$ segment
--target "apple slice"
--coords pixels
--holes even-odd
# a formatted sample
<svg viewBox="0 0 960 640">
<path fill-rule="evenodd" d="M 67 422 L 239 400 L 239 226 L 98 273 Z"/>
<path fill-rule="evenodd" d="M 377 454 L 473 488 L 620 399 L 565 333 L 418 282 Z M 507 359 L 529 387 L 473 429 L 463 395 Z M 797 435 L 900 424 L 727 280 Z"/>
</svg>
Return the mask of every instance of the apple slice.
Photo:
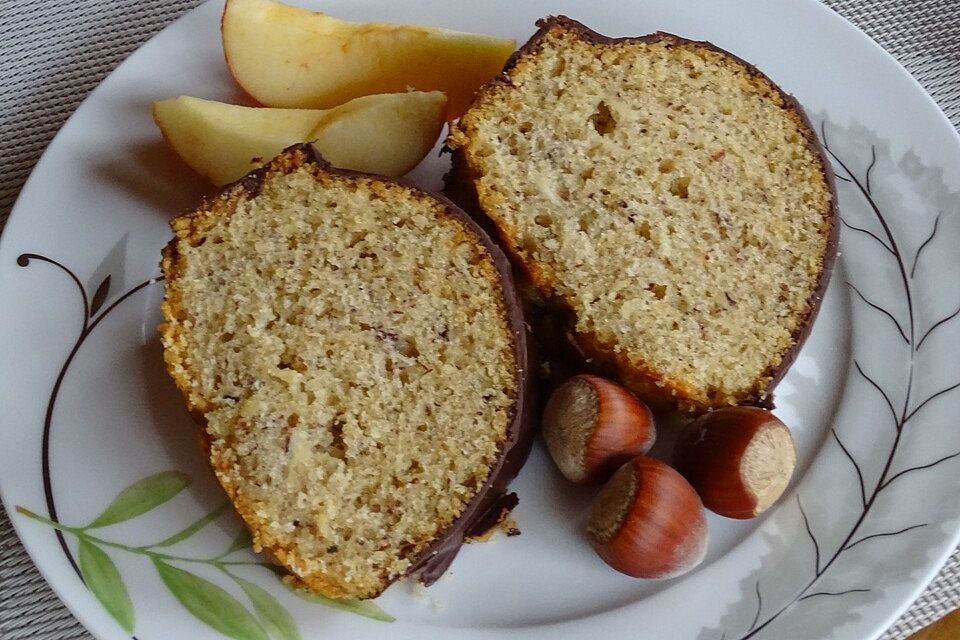
<svg viewBox="0 0 960 640">
<path fill-rule="evenodd" d="M 261 104 L 274 107 L 327 108 L 362 95 L 401 91 L 408 88 L 445 91 L 449 99 L 448 115 L 453 118 L 462 114 L 480 85 L 498 74 L 515 48 L 514 41 L 423 26 L 350 22 L 269 0 L 227 0 L 221 23 L 223 46 L 228 68 L 241 87 Z"/>
<path fill-rule="evenodd" d="M 398 177 L 414 168 L 432 148 L 443 126 L 446 97 L 440 92 L 407 92 L 366 96 L 328 110 L 284 109 L 239 106 L 184 96 L 153 103 L 153 116 L 165 140 L 187 164 L 216 185 L 223 185 L 236 180 L 292 144 L 315 140 L 318 149 L 329 162 L 337 167 Z"/>
<path fill-rule="evenodd" d="M 322 119 L 324 112 L 316 110 L 292 110 L 242 107 L 185 96 L 153 102 L 153 117 L 165 140 L 188 165 L 216 185 L 223 185 L 240 178 L 258 165 L 260 160 L 269 160 L 289 145 L 308 140 L 310 133 Z"/>
<path fill-rule="evenodd" d="M 334 166 L 390 176 L 399 176 L 413 169 L 433 147 L 440 134 L 444 121 L 446 98 L 442 92 L 409 92 L 394 94 L 379 94 L 356 98 L 338 107 L 324 112 L 324 118 L 308 133 L 307 140 L 312 140 L 326 160 Z"/>
</svg>

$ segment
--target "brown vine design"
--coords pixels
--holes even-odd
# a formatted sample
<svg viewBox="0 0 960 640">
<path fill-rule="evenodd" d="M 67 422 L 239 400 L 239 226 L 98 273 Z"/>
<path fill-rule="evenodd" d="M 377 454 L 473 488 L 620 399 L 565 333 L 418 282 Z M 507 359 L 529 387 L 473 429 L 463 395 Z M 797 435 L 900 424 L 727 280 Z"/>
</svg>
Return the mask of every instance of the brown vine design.
<svg viewBox="0 0 960 640">
<path fill-rule="evenodd" d="M 842 225 L 848 230 L 868 236 L 895 260 L 907 309 L 907 320 L 903 324 L 893 313 L 872 301 L 851 282 L 845 283 L 862 303 L 886 317 L 910 350 L 908 371 L 903 405 L 898 409 L 882 386 L 855 359 L 854 364 L 858 377 L 868 384 L 882 399 L 889 412 L 895 431 L 895 436 L 877 481 L 871 488 L 867 486 L 860 463 L 841 438 L 835 427 L 831 427 L 830 435 L 856 473 L 860 498 L 859 515 L 842 541 L 831 553 L 825 555 L 811 525 L 799 493 L 795 498 L 807 534 L 813 548 L 814 563 L 812 577 L 800 589 L 796 596 L 775 611 L 763 616 L 763 599 L 759 577 L 755 582 L 756 611 L 750 626 L 736 638 L 747 640 L 755 637 L 797 603 L 814 598 L 843 596 L 848 594 L 871 592 L 868 587 L 853 587 L 839 591 L 823 591 L 814 589 L 822 576 L 848 551 L 871 540 L 894 537 L 928 526 L 927 522 L 917 523 L 895 530 L 870 533 L 860 530 L 879 497 L 894 483 L 911 474 L 932 468 L 960 456 L 960 450 L 927 463 L 892 472 L 906 425 L 928 404 L 959 388 L 960 381 L 949 385 L 915 403 L 913 393 L 916 356 L 930 335 L 960 315 L 960 308 L 936 322 L 921 333 L 916 321 L 912 281 L 923 253 L 937 236 L 942 212 L 936 216 L 931 232 L 916 250 L 911 260 L 907 259 L 873 194 L 872 174 L 877 162 L 876 146 L 871 144 L 871 158 L 862 178 L 829 147 L 825 124 L 821 122 L 821 137 L 824 147 L 842 173 L 835 173 L 837 179 L 853 186 L 869 207 L 881 229 L 879 234 L 841 219 Z M 720 640 L 728 640 L 725 631 Z"/>
<path fill-rule="evenodd" d="M 60 369 L 53 386 L 48 400 L 43 423 L 41 454 L 41 465 L 43 485 L 46 505 L 50 520 L 55 523 L 59 523 L 53 489 L 50 465 L 50 447 L 54 409 L 64 379 L 74 359 L 84 342 L 105 317 L 119 305 L 136 293 L 151 285 L 163 281 L 163 275 L 142 282 L 121 295 L 105 308 L 103 306 L 109 297 L 112 277 L 108 274 L 98 285 L 92 296 L 88 296 L 85 288 L 77 276 L 68 268 L 56 260 L 42 255 L 31 253 L 23 253 L 17 257 L 17 264 L 21 267 L 26 267 L 34 260 L 49 263 L 67 274 L 79 292 L 83 308 L 82 324 L 77 338 Z M 61 530 L 56 529 L 55 533 L 62 551 L 79 579 L 84 582 L 79 566 L 68 546 Z"/>
</svg>

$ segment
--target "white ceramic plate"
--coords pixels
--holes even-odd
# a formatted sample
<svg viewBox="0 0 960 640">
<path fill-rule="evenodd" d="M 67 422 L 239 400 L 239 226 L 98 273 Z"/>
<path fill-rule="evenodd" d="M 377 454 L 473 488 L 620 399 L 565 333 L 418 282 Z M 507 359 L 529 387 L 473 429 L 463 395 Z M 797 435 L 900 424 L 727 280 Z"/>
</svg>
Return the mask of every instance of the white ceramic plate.
<svg viewBox="0 0 960 640">
<path fill-rule="evenodd" d="M 238 97 L 223 64 L 218 31 L 221 2 L 214 0 L 177 21 L 134 54 L 85 101 L 52 143 L 24 189 L 0 244 L 0 476 L 4 502 L 29 553 L 61 598 L 97 638 L 507 638 L 643 637 L 689 639 L 875 637 L 891 624 L 933 575 L 958 540 L 960 456 L 960 305 L 960 140 L 945 118 L 908 74 L 860 32 L 813 0 L 648 0 L 644 2 L 545 0 L 514 2 L 331 0 L 312 4 L 346 19 L 426 23 L 526 40 L 539 16 L 564 12 L 609 35 L 635 35 L 660 29 L 713 42 L 753 62 L 805 105 L 833 154 L 843 217 L 842 252 L 816 329 L 778 393 L 778 414 L 794 428 L 799 454 L 798 473 L 787 497 L 765 518 L 747 523 L 711 518 L 711 548 L 698 571 L 670 582 L 639 582 L 611 572 L 590 550 L 580 534 L 590 492 L 571 489 L 558 478 L 538 445 L 514 487 L 522 500 L 515 514 L 523 536 L 466 546 L 447 577 L 424 593 L 399 583 L 371 605 L 347 605 L 348 612 L 291 595 L 250 550 L 205 465 L 192 424 L 163 368 L 156 330 L 162 286 L 155 281 L 159 250 L 168 238 L 167 219 L 193 201 L 202 186 L 165 151 L 147 110 L 152 100 L 182 94 L 228 100 Z M 444 162 L 432 156 L 414 174 L 426 187 L 437 188 Z M 40 517 L 63 523 L 59 534 Z"/>
</svg>

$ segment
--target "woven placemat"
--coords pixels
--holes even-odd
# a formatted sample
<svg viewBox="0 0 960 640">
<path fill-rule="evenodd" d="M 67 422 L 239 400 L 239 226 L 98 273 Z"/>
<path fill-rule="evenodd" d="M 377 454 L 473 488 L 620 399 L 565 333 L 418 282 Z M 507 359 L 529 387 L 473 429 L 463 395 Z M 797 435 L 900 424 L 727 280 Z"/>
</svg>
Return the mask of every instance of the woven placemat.
<svg viewBox="0 0 960 640">
<path fill-rule="evenodd" d="M 141 44 L 174 19 L 199 4 L 199 0 L 0 0 L 0 50 L 5 54 L 0 70 L 0 157 L 4 158 L 0 184 L 0 228 L 35 162 L 66 118 L 104 77 Z M 957 0 L 824 0 L 829 6 L 850 19 L 902 62 L 936 99 L 955 125 L 960 127 L 960 7 Z M 0 640 L 66 640 L 91 638 L 50 590 L 22 548 L 5 513 L 0 508 Z M 882 640 L 900 639 L 960 605 L 960 550 L 951 557 L 941 574 Z"/>
</svg>

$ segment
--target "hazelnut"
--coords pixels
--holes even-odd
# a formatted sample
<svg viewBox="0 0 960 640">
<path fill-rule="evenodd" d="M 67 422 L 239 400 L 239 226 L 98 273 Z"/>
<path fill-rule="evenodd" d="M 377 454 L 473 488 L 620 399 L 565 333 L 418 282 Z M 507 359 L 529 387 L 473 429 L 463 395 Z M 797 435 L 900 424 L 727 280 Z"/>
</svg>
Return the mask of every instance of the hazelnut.
<svg viewBox="0 0 960 640">
<path fill-rule="evenodd" d="M 605 481 L 625 462 L 648 451 L 653 444 L 656 436 L 652 414 L 647 406 L 618 384 L 593 375 L 577 375 L 560 385 L 548 399 L 543 418 L 543 434 L 549 452 L 563 475 L 572 482 L 579 484 L 596 484 Z"/>
<path fill-rule="evenodd" d="M 728 407 L 711 412 L 693 421 L 680 436 L 674 448 L 674 465 L 698 492 L 705 506 L 717 514 L 731 518 L 744 519 L 755 517 L 770 507 L 782 494 L 788 485 L 796 463 L 796 455 L 790 431 L 780 420 L 769 411 L 753 407 Z"/>
<path fill-rule="evenodd" d="M 602 489 L 594 504 L 587 529 L 588 535 L 597 553 L 614 569 L 633 577 L 655 579 L 676 577 L 696 567 L 704 558 L 707 546 L 707 524 L 704 509 L 695 491 L 679 473 L 664 463 L 641 455 L 622 466 Z"/>
</svg>

